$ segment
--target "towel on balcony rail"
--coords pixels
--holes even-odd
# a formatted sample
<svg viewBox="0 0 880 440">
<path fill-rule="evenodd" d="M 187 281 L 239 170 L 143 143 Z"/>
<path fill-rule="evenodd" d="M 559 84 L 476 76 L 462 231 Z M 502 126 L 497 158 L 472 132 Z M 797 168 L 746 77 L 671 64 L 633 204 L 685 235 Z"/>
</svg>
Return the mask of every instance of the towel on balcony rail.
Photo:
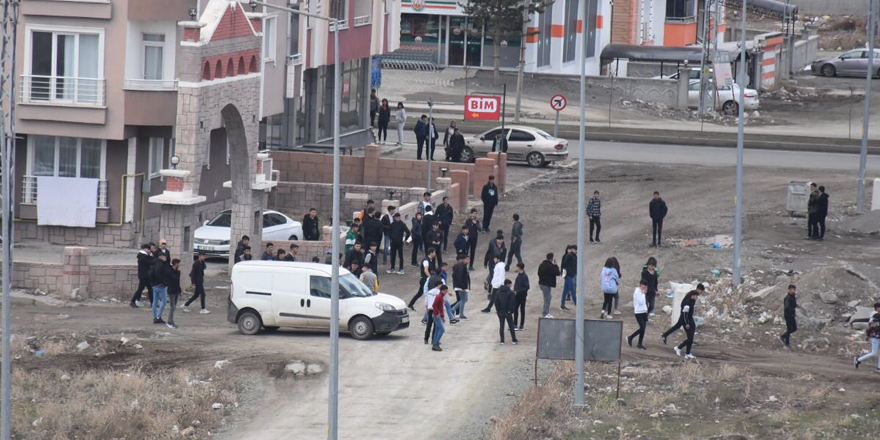
<svg viewBox="0 0 880 440">
<path fill-rule="evenodd" d="M 96 223 L 97 200 L 99 179 L 56 177 L 37 177 L 37 218 L 39 226 L 95 227 Z"/>
</svg>

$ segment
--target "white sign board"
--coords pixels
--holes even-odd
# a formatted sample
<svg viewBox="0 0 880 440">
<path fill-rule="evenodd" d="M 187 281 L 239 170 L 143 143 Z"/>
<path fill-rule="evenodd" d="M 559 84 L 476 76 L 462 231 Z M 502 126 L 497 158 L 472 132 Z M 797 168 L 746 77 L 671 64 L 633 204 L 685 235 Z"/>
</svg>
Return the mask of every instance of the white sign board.
<svg viewBox="0 0 880 440">
<path fill-rule="evenodd" d="M 715 54 L 714 66 L 713 64 L 716 88 L 727 87 L 732 88 L 734 82 L 733 79 L 731 65 L 728 59 L 729 56 L 727 52 L 722 52 L 720 51 Z"/>
</svg>

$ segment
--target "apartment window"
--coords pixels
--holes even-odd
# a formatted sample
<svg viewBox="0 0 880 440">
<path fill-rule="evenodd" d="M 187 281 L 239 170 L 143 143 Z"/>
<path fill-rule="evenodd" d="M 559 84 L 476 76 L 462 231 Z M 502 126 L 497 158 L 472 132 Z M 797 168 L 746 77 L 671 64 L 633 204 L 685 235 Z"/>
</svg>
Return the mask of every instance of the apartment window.
<svg viewBox="0 0 880 440">
<path fill-rule="evenodd" d="M 103 82 L 100 78 L 103 70 L 102 41 L 102 34 L 98 32 L 59 31 L 39 28 L 30 30 L 27 57 L 28 66 L 23 83 L 24 95 L 31 101 L 52 101 L 103 104 Z"/>
<path fill-rule="evenodd" d="M 288 28 L 289 35 L 288 36 L 288 56 L 294 56 L 299 54 L 299 37 L 300 29 L 299 31 L 300 16 L 295 14 L 289 14 L 290 18 L 290 22 Z M 291 5 L 291 8 L 295 10 L 299 10 L 299 5 Z"/>
<path fill-rule="evenodd" d="M 591 0 L 587 2 L 586 19 L 584 29 L 587 35 L 586 57 L 589 58 L 596 56 L 597 27 L 597 23 L 599 4 L 599 0 Z"/>
<path fill-rule="evenodd" d="M 567 0 L 565 6 L 565 23 L 563 49 L 563 61 L 566 62 L 574 61 L 576 54 L 577 37 L 578 7 L 580 1 L 574 0 Z"/>
<path fill-rule="evenodd" d="M 331 0 L 331 7 L 330 16 L 338 20 L 342 20 L 343 22 L 340 27 L 344 28 L 347 27 L 348 17 L 349 0 Z"/>
<path fill-rule="evenodd" d="M 277 38 L 277 17 L 269 17 L 264 19 L 263 28 L 263 41 L 264 61 L 274 61 L 276 56 Z"/>
<path fill-rule="evenodd" d="M 145 33 L 143 36 L 143 49 L 144 59 L 143 63 L 144 67 L 143 79 L 150 80 L 160 80 L 164 79 L 164 67 L 163 62 L 165 39 L 165 35 L 161 34 L 151 34 Z"/>
<path fill-rule="evenodd" d="M 160 171 L 163 167 L 164 147 L 165 142 L 163 138 L 149 138 L 149 178 L 160 177 Z"/>
<path fill-rule="evenodd" d="M 369 24 L 371 22 L 373 6 L 373 0 L 359 0 L 355 2 L 354 19 L 354 25 L 357 26 Z"/>
<path fill-rule="evenodd" d="M 105 151 L 104 141 L 97 139 L 47 136 L 35 135 L 30 138 L 29 146 L 31 159 L 29 174 L 33 176 L 43 176 L 104 179 Z"/>
<path fill-rule="evenodd" d="M 552 14 L 553 8 L 552 5 L 545 8 L 544 12 L 539 15 L 538 57 L 537 63 L 539 67 L 547 66 L 550 65 L 551 53 L 552 25 Z"/>
<path fill-rule="evenodd" d="M 668 0 L 667 5 L 666 18 L 676 21 L 694 20 L 696 13 L 696 0 Z"/>
</svg>

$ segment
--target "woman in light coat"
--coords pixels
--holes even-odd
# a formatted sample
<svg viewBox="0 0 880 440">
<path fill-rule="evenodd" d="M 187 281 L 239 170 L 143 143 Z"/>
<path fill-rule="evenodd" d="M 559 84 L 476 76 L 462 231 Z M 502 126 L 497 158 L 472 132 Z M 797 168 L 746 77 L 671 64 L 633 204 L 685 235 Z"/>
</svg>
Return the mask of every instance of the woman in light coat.
<svg viewBox="0 0 880 440">
<path fill-rule="evenodd" d="M 398 136 L 397 146 L 401 146 L 403 138 L 403 132 L 406 120 L 406 111 L 402 102 L 398 102 L 397 106 L 396 117 L 397 128 Z"/>
</svg>

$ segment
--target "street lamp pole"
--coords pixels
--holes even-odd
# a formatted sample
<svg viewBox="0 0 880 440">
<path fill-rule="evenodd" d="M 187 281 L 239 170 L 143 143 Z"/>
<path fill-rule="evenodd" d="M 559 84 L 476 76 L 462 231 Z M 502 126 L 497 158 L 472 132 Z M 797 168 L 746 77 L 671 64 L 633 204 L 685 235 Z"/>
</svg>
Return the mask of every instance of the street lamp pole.
<svg viewBox="0 0 880 440">
<path fill-rule="evenodd" d="M 428 131 L 427 146 L 428 146 L 427 153 L 427 174 L 426 191 L 431 192 L 432 158 L 435 145 L 433 138 L 434 134 L 433 111 L 433 99 L 431 96 L 428 101 L 429 111 Z"/>
<path fill-rule="evenodd" d="M 869 128 L 870 112 L 870 98 L 872 77 L 874 73 L 874 58 L 876 19 L 876 9 L 875 0 L 870 0 L 868 23 L 868 48 L 869 46 L 867 77 L 866 84 L 862 134 L 860 156 L 860 162 L 857 198 L 857 213 L 864 213 L 864 200 L 867 157 L 867 149 Z"/>
<path fill-rule="evenodd" d="M 310 17 L 328 22 L 334 31 L 334 77 L 333 160 L 332 236 L 331 301 L 331 320 L 330 331 L 331 337 L 330 352 L 328 410 L 328 439 L 334 440 L 338 439 L 338 383 L 339 309 L 339 249 L 340 169 L 340 127 L 341 89 L 339 52 L 339 38 L 340 26 L 342 21 L 335 18 L 308 13 L 255 0 L 250 0 L 249 4 L 252 9 L 258 5 L 298 15 Z"/>
<path fill-rule="evenodd" d="M 747 0 L 742 0 L 740 63 L 738 75 L 739 94 L 738 111 L 737 154 L 735 212 L 735 218 L 733 270 L 733 279 L 734 285 L 741 285 L 741 251 L 742 229 L 742 201 L 744 140 L 744 100 L 746 67 L 746 28 Z M 756 84 L 759 84 L 759 78 L 755 78 Z"/>
<path fill-rule="evenodd" d="M 585 275 L 584 270 L 586 259 L 585 234 L 586 195 L 585 182 L 586 175 L 585 168 L 585 126 L 586 122 L 585 109 L 585 97 L 586 78 L 585 65 L 588 37 L 586 26 L 582 33 L 583 37 L 582 53 L 579 59 L 580 69 L 579 106 L 580 112 L 579 139 L 578 178 L 577 249 L 577 263 L 578 263 L 575 295 L 577 299 L 576 304 L 576 315 L 575 360 L 577 377 L 574 392 L 574 405 L 579 406 L 584 406 L 584 385 L 585 381 L 584 360 L 584 323 Z M 583 10 L 586 17 L 589 9 L 590 0 L 584 0 Z"/>
</svg>

